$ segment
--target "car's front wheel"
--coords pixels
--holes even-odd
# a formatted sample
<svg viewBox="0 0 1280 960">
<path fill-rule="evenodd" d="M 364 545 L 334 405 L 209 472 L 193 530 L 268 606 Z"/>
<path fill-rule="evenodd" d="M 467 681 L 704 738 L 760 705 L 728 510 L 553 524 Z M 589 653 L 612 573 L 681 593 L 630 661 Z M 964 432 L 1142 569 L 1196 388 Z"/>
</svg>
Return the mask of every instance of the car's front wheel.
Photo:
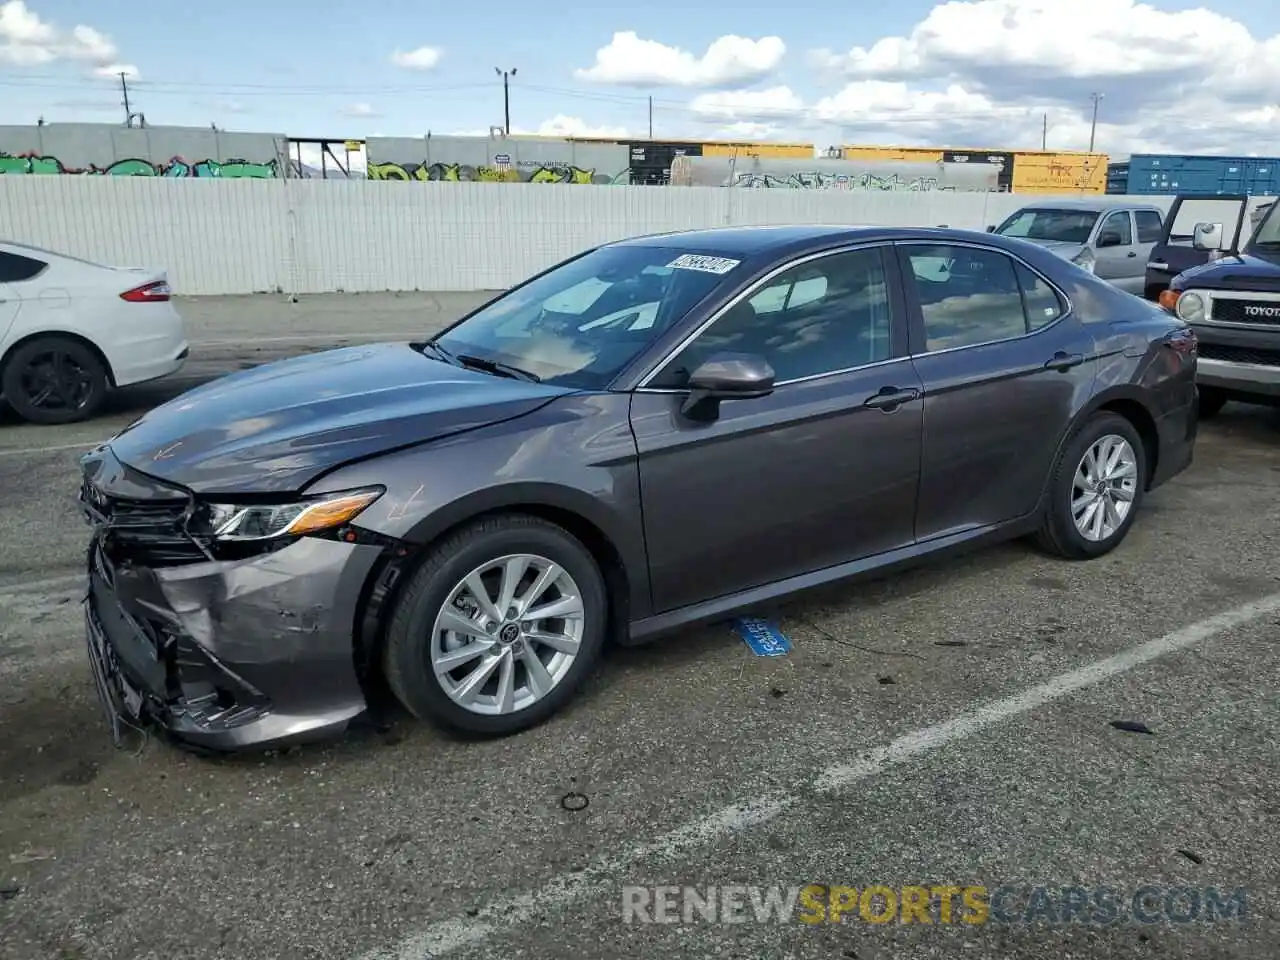
<svg viewBox="0 0 1280 960">
<path fill-rule="evenodd" d="M 1146 486 L 1147 461 L 1142 438 L 1129 420 L 1115 413 L 1101 412 L 1089 419 L 1065 445 L 1050 477 L 1049 498 L 1036 541 L 1046 551 L 1074 560 L 1090 559 L 1108 553 L 1121 543 L 1132 525 Z"/>
<path fill-rule="evenodd" d="M 601 572 L 589 551 L 576 537 L 555 524 L 522 514 L 486 518 L 453 533 L 434 546 L 403 591 L 389 625 L 383 661 L 387 682 L 399 701 L 414 715 L 467 734 L 509 735 L 545 721 L 571 698 L 601 655 L 607 623 L 607 592 Z"/>
<path fill-rule="evenodd" d="M 22 419 L 37 424 L 64 424 L 89 419 L 101 407 L 109 388 L 107 372 L 99 358 L 83 342 L 63 336 L 48 336 L 34 339 L 23 344 L 12 353 L 0 374 L 0 388 L 9 404 Z"/>
</svg>

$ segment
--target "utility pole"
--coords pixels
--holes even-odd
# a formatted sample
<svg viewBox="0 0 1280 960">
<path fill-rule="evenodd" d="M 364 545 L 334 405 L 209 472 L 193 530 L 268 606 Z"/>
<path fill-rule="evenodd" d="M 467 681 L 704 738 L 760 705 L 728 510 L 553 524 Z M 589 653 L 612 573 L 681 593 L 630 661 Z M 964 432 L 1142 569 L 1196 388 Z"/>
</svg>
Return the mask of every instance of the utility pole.
<svg viewBox="0 0 1280 960">
<path fill-rule="evenodd" d="M 1048 121 L 1047 113 L 1043 114 L 1042 129 L 1042 151 L 1047 151 L 1047 119 Z"/>
<path fill-rule="evenodd" d="M 648 136 L 651 141 L 653 137 L 653 98 L 650 94 L 648 98 Z"/>
<path fill-rule="evenodd" d="M 504 134 L 510 136 L 510 116 L 509 93 L 509 77 L 515 76 L 517 72 L 516 68 L 506 71 L 495 67 L 495 72 L 502 78 L 503 84 L 504 110 Z"/>
<path fill-rule="evenodd" d="M 127 73 L 122 70 L 119 74 L 121 82 L 123 97 L 123 104 L 126 116 L 126 126 L 131 126 L 133 115 L 130 108 L 128 88 L 127 85 Z"/>
<path fill-rule="evenodd" d="M 1090 154 L 1094 152 L 1096 129 L 1099 103 L 1103 99 L 1104 95 L 1100 93 L 1092 93 L 1091 98 L 1093 105 L 1089 149 Z"/>
</svg>

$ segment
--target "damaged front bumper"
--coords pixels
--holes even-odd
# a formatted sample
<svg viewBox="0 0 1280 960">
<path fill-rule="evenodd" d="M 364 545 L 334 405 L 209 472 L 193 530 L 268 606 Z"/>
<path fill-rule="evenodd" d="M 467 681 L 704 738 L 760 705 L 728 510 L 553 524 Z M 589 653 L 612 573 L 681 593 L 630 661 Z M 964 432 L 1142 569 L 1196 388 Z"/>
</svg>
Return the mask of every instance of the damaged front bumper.
<svg viewBox="0 0 1280 960">
<path fill-rule="evenodd" d="M 99 491 L 96 503 L 85 504 L 95 531 L 87 555 L 88 583 L 84 602 L 85 632 L 91 672 L 116 740 L 127 726 L 157 725 L 183 744 L 216 752 L 281 746 L 336 735 L 367 708 L 353 640 L 362 594 L 384 549 L 379 546 L 306 536 L 265 554 L 228 560 L 182 555 L 175 542 L 141 535 L 145 524 L 116 527 L 102 509 L 104 499 Z M 161 516 L 166 509 L 131 501 L 128 507 Z"/>
</svg>

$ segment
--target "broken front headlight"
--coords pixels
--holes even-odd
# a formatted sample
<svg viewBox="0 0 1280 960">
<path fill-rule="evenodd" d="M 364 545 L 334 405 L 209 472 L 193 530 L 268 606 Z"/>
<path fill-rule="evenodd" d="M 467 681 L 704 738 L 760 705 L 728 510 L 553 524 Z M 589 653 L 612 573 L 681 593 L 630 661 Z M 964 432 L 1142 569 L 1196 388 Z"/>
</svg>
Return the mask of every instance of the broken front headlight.
<svg viewBox="0 0 1280 960">
<path fill-rule="evenodd" d="M 206 533 L 221 541 L 253 541 L 313 534 L 339 527 L 351 521 L 383 494 L 384 488 L 375 487 L 320 495 L 279 504 L 242 504 L 214 503 L 206 504 L 202 524 Z"/>
</svg>

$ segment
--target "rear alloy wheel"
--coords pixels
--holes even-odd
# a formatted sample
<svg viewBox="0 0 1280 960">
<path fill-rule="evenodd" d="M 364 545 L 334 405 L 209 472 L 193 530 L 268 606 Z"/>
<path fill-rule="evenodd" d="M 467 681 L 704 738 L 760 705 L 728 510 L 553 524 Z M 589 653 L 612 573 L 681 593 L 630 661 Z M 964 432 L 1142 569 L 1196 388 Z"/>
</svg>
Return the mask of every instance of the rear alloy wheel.
<svg viewBox="0 0 1280 960">
<path fill-rule="evenodd" d="M 1042 548 L 1068 559 L 1089 559 L 1108 553 L 1122 542 L 1132 524 L 1147 483 L 1145 450 L 1141 437 L 1127 419 L 1111 412 L 1092 417 L 1067 444 L 1055 466 L 1050 482 L 1049 499 L 1037 541 Z"/>
<path fill-rule="evenodd" d="M 22 345 L 10 357 L 4 369 L 0 383 L 5 397 L 18 415 L 26 421 L 39 424 L 65 424 L 88 419 L 98 411 L 108 392 L 107 373 L 98 357 L 80 341 L 57 336 L 40 338 Z"/>
<path fill-rule="evenodd" d="M 567 702 L 598 659 L 605 638 L 607 601 L 604 582 L 592 556 L 576 538 L 557 526 L 530 516 L 503 516 L 480 521 L 435 546 L 400 598 L 390 625 L 383 660 L 388 682 L 396 697 L 414 715 L 469 734 L 507 735 L 541 723 Z"/>
<path fill-rule="evenodd" d="M 1210 387 L 1198 387 L 1198 406 L 1197 411 L 1199 419 L 1206 420 L 1216 417 L 1228 401 L 1226 395 L 1218 389 Z"/>
</svg>

